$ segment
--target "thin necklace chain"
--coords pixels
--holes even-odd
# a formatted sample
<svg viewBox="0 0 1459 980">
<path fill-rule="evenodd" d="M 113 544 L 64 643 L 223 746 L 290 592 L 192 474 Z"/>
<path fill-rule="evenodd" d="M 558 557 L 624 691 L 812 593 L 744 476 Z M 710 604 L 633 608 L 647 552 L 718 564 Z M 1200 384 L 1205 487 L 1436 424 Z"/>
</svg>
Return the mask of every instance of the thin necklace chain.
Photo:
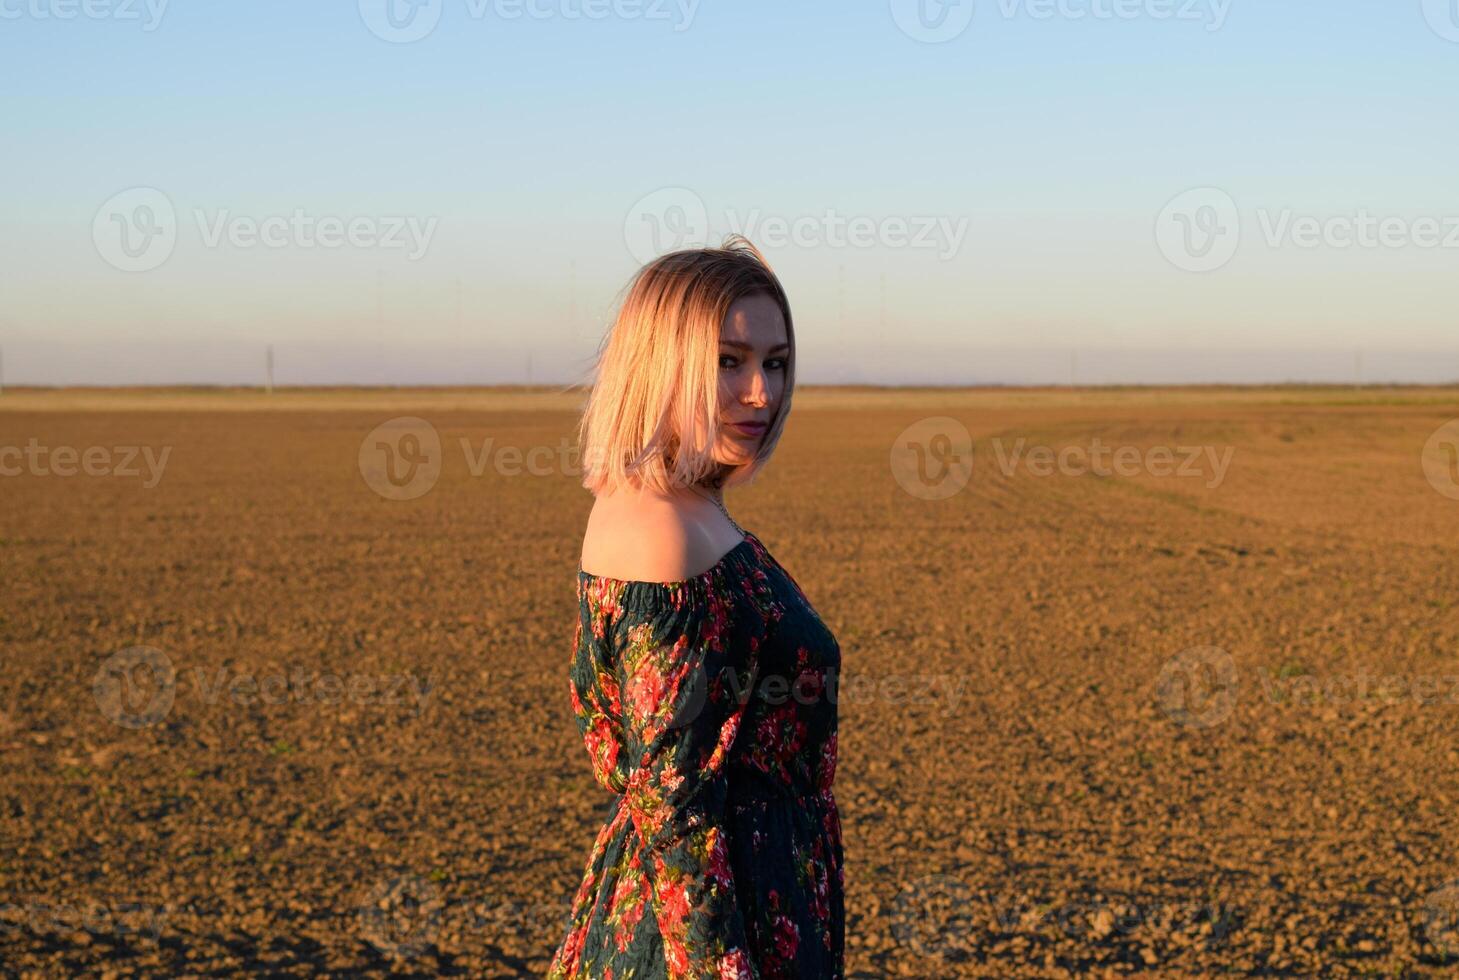
<svg viewBox="0 0 1459 980">
<path fill-rule="evenodd" d="M 702 493 L 697 486 L 692 487 L 703 496 L 710 500 L 719 509 L 734 528 L 743 536 L 747 533 L 738 525 L 730 515 L 721 500 L 707 494 Z"/>
</svg>

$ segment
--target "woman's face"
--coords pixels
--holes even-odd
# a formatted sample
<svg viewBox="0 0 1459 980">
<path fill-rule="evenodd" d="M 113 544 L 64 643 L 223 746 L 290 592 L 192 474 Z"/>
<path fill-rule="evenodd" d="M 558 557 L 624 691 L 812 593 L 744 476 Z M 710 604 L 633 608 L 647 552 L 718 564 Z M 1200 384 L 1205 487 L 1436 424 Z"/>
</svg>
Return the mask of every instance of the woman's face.
<svg viewBox="0 0 1459 980">
<path fill-rule="evenodd" d="M 753 294 L 741 298 L 731 306 L 721 326 L 719 350 L 720 436 L 715 452 L 716 461 L 730 465 L 741 465 L 753 459 L 784 394 L 789 353 L 786 325 L 779 306 L 769 294 Z"/>
</svg>

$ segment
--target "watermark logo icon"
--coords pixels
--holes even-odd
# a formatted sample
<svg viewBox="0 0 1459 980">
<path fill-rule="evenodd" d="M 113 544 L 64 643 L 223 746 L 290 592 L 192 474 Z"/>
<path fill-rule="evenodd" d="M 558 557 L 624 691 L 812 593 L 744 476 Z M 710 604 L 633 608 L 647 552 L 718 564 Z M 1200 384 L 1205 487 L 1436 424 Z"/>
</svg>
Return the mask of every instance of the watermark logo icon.
<svg viewBox="0 0 1459 980">
<path fill-rule="evenodd" d="M 1232 260 L 1239 245 L 1241 236 L 1239 211 L 1233 198 L 1220 188 L 1206 187 L 1186 191 L 1172 199 L 1159 214 L 1156 221 L 1155 236 L 1160 252 L 1176 267 L 1189 272 L 1208 272 L 1222 268 Z"/>
<path fill-rule="evenodd" d="M 170 657 L 163 651 L 152 647 L 136 646 L 117 651 L 105 660 L 94 675 L 92 687 L 93 696 L 103 715 L 114 724 L 131 729 L 147 728 L 163 720 L 172 710 L 176 693 L 176 672 Z"/>
<path fill-rule="evenodd" d="M 439 890 L 433 882 L 415 874 L 382 882 L 375 887 L 358 910 L 365 938 L 383 955 L 406 958 L 419 954 L 433 943 L 439 928 L 443 903 Z"/>
<path fill-rule="evenodd" d="M 1230 717 L 1238 696 L 1238 680 L 1234 660 L 1228 652 L 1216 647 L 1198 647 L 1185 650 L 1168 660 L 1160 672 L 1156 686 L 1157 702 L 1164 713 L 1177 724 L 1188 727 L 1205 728 L 1219 724 Z"/>
<path fill-rule="evenodd" d="M 93 242 L 101 258 L 113 267 L 126 272 L 142 272 L 157 268 L 169 258 L 175 248 L 177 236 L 177 222 L 174 207 L 165 193 L 153 187 L 134 187 L 118 193 L 102 204 L 95 214 L 92 229 Z"/>
<path fill-rule="evenodd" d="M 969 885 L 954 876 L 934 873 L 903 885 L 895 901 L 891 913 L 893 937 L 917 956 L 937 960 L 957 958 L 957 942 L 971 934 L 970 922 L 962 921 L 975 901 Z"/>
<path fill-rule="evenodd" d="M 932 417 L 918 421 L 902 431 L 893 443 L 890 456 L 891 469 L 899 485 L 911 495 L 920 499 L 933 500 L 950 497 L 964 488 L 972 477 L 973 449 L 971 434 L 961 422 L 951 417 Z"/>
<path fill-rule="evenodd" d="M 694 666 L 689 676 L 675 695 L 676 702 L 665 726 L 667 730 L 674 731 L 684 728 L 696 720 L 702 711 L 708 694 L 709 679 L 703 663 Z"/>
<path fill-rule="evenodd" d="M 912 40 L 922 43 L 944 43 L 957 37 L 967 30 L 973 19 L 976 7 L 975 0 L 890 0 L 890 8 L 892 16 L 899 29 Z"/>
<path fill-rule="evenodd" d="M 1437 492 L 1450 499 L 1459 500 L 1459 419 L 1454 419 L 1439 427 L 1428 439 L 1423 449 L 1422 466 L 1429 483 Z"/>
<path fill-rule="evenodd" d="M 443 0 L 358 0 L 359 11 L 364 24 L 374 35 L 387 42 L 401 44 L 417 41 L 429 35 L 436 27 L 442 15 Z"/>
<path fill-rule="evenodd" d="M 1427 896 L 1424 911 L 1424 930 L 1429 940 L 1442 953 L 1449 956 L 1459 955 L 1459 878 L 1450 881 Z"/>
<path fill-rule="evenodd" d="M 668 252 L 703 245 L 707 240 L 709 229 L 708 211 L 702 198 L 691 189 L 671 186 L 654 191 L 638 200 L 626 215 L 624 226 L 624 241 L 630 253 L 641 265 Z"/>
<path fill-rule="evenodd" d="M 376 426 L 361 442 L 358 455 L 359 469 L 367 486 L 386 499 L 403 501 L 415 499 L 430 491 L 436 483 L 441 471 L 443 454 L 439 434 L 429 422 L 417 417 L 396 417 Z"/>
<path fill-rule="evenodd" d="M 1431 30 L 1444 40 L 1459 43 L 1459 0 L 1421 0 L 1424 16 Z"/>
</svg>

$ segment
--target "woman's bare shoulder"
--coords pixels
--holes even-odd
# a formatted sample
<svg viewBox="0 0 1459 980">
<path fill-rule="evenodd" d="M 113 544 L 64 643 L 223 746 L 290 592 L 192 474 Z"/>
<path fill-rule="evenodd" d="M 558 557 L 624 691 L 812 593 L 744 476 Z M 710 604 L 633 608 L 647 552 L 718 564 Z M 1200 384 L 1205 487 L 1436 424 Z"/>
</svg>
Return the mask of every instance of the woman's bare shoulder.
<svg viewBox="0 0 1459 980">
<path fill-rule="evenodd" d="M 674 582 L 693 577 L 714 565 L 719 553 L 712 537 L 703 526 L 702 511 L 690 501 L 648 491 L 620 491 L 596 498 L 585 530 L 581 560 L 581 569 L 595 576 L 631 581 Z"/>
</svg>

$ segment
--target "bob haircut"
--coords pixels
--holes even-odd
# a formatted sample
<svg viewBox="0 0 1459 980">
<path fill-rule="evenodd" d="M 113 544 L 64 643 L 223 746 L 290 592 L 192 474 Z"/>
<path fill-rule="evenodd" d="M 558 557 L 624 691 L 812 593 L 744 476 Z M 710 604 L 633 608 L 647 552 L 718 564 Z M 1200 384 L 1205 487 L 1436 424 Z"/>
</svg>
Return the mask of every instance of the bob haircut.
<svg viewBox="0 0 1459 980">
<path fill-rule="evenodd" d="M 631 280 L 616 319 L 598 350 L 594 382 L 578 428 L 584 471 L 582 485 L 597 495 L 627 487 L 648 488 L 664 493 L 711 479 L 722 465 L 711 455 L 720 435 L 719 341 L 722 324 L 732 304 L 747 296 L 765 294 L 777 303 L 784 319 L 788 347 L 783 395 L 753 460 L 735 466 L 717 482 L 718 487 L 748 483 L 775 450 L 790 410 L 795 374 L 795 338 L 790 307 L 782 285 L 758 249 L 744 236 L 730 235 L 721 247 L 683 250 L 665 254 L 644 265 Z"/>
</svg>

